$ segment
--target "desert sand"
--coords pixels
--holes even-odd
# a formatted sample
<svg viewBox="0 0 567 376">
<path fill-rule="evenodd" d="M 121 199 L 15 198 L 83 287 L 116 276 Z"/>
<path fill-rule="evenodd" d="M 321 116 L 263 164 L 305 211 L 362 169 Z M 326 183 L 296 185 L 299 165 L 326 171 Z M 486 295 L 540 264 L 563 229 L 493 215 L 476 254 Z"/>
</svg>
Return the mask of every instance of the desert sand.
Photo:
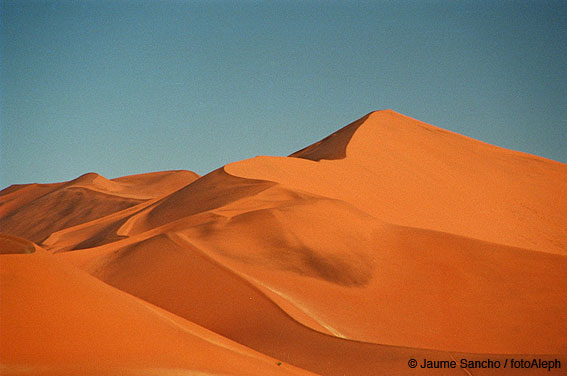
<svg viewBox="0 0 567 376">
<path fill-rule="evenodd" d="M 549 374 L 567 372 L 567 165 L 555 161 L 490 145 L 419 121 L 389 110 L 372 112 L 318 142 L 286 157 L 262 156 L 229 164 L 203 176 L 184 170 L 143 174 L 109 179 L 91 172 L 66 183 L 15 185 L 0 191 L 0 287 L 1 291 L 0 354 L 2 375 L 38 374 L 147 375 L 400 375 L 433 373 L 438 375 Z M 408 360 L 490 360 L 502 362 L 517 359 L 561 360 L 562 370 L 474 369 L 409 369 Z"/>
</svg>

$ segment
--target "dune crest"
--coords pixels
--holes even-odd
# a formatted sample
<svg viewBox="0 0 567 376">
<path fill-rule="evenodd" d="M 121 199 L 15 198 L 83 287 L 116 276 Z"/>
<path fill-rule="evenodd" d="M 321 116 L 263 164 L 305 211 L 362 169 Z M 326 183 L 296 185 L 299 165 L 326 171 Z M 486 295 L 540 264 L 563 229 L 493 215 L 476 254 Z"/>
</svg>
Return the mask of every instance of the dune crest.
<svg viewBox="0 0 567 376">
<path fill-rule="evenodd" d="M 563 225 L 567 210 L 567 201 L 558 199 L 567 191 L 567 167 L 557 162 L 500 148 L 423 123 L 390 110 L 374 112 L 361 119 L 346 148 L 346 157 L 342 159 L 313 161 L 298 158 L 260 157 L 225 165 L 226 173 L 243 178 L 262 179 L 282 184 L 292 189 L 345 201 L 383 221 L 405 226 L 435 230 L 506 245 L 565 255 L 567 251 L 567 227 Z M 310 153 L 320 155 L 331 152 L 324 149 L 331 144 L 322 142 Z"/>
</svg>

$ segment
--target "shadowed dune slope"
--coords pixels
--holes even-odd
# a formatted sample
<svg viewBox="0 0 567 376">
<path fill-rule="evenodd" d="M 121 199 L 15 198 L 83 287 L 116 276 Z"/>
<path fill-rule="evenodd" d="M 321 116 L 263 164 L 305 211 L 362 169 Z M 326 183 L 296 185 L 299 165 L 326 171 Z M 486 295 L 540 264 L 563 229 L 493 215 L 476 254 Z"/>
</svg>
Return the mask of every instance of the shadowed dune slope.
<svg viewBox="0 0 567 376">
<path fill-rule="evenodd" d="M 26 254 L 35 252 L 35 248 L 32 242 L 13 236 L 5 234 L 0 234 L 0 254 Z"/>
<path fill-rule="evenodd" d="M 10 187 L 0 193 L 0 200 L 2 210 L 0 220 L 2 232 L 22 237 L 38 243 L 44 241 L 48 236 L 57 231 L 101 218 L 113 213 L 135 206 L 147 200 L 169 194 L 197 179 L 198 175 L 188 171 L 173 171 L 131 176 L 110 180 L 94 173 L 89 173 L 69 182 L 50 185 L 35 185 L 25 186 L 16 190 Z"/>
<path fill-rule="evenodd" d="M 54 232 L 42 242 L 42 246 L 54 253 L 80 249 L 90 248 L 111 243 L 127 238 L 120 230 L 124 224 L 130 217 L 143 210 L 147 207 L 155 203 L 157 199 L 153 200 L 149 200 L 140 204 L 85 223 L 70 227 Z"/>
<path fill-rule="evenodd" d="M 68 187 L 50 193 L 28 204 L 25 208 L 16 211 L 1 219 L 3 232 L 27 238 L 35 242 L 40 243 L 52 233 L 59 230 L 96 219 L 141 203 L 142 201 L 113 196 L 77 187 Z M 48 213 L 49 220 L 42 216 L 37 213 Z"/>
<path fill-rule="evenodd" d="M 281 374 L 307 375 L 308 373 L 286 365 L 278 366 L 276 360 L 246 348 L 198 326 L 110 287 L 86 274 L 60 262 L 39 248 L 36 253 L 29 255 L 1 255 L 1 317 L 0 356 L 2 363 L 2 374 L 63 374 L 67 371 L 82 374 L 116 375 L 118 370 L 123 370 L 125 374 L 158 374 L 176 371 L 175 374 L 232 375 L 248 374 L 252 375 Z"/>
<path fill-rule="evenodd" d="M 313 144 L 290 155 L 292 157 L 307 159 L 317 161 L 324 159 L 329 160 L 342 159 L 346 157 L 346 150 L 350 140 L 360 126 L 367 120 L 370 115 L 369 114 L 342 128 L 324 139 Z"/>
<path fill-rule="evenodd" d="M 0 219 L 6 217 L 13 212 L 22 208 L 29 203 L 52 191 L 65 184 L 66 183 L 55 183 L 53 184 L 32 184 L 14 185 L 6 188 L 0 192 Z"/>
<path fill-rule="evenodd" d="M 227 204 L 256 194 L 274 185 L 274 183 L 260 180 L 243 179 L 229 175 L 221 168 L 206 175 L 176 192 L 166 197 L 144 210 L 132 216 L 120 229 L 120 233 L 132 235 L 187 217 L 222 207 Z"/>
<path fill-rule="evenodd" d="M 276 185 L 272 182 L 235 177 L 226 173 L 222 167 L 202 177 L 171 194 L 112 214 L 96 220 L 54 232 L 51 236 L 44 241 L 44 245 L 54 251 L 65 251 L 99 246 L 169 224 L 184 218 L 193 217 L 216 210 L 233 203 L 238 206 L 242 201 L 251 203 L 257 194 Z M 45 217 L 36 211 L 40 216 L 41 220 L 45 222 Z"/>
</svg>

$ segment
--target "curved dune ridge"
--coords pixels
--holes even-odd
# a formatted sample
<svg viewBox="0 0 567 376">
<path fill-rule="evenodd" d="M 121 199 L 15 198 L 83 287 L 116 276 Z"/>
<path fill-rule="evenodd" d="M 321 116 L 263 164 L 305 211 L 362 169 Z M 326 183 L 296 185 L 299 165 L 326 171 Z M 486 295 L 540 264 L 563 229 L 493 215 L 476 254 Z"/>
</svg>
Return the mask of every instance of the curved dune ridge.
<svg viewBox="0 0 567 376">
<path fill-rule="evenodd" d="M 338 160 L 321 160 L 317 162 L 301 158 L 259 157 L 230 164 L 225 167 L 226 173 L 248 179 L 261 179 L 283 184 L 290 188 L 345 201 L 383 221 L 406 226 L 442 231 L 506 245 L 559 254 L 567 254 L 567 228 L 564 224 L 567 202 L 561 199 L 567 191 L 567 167 L 561 163 L 496 147 L 429 125 L 389 110 L 370 113 L 352 136 L 337 132 L 338 137 L 349 137 L 345 158 Z M 317 155 L 333 154 L 322 149 Z M 333 144 L 322 142 L 319 147 L 324 148 Z"/>
<path fill-rule="evenodd" d="M 187 374 L 408 375 L 408 359 L 435 360 L 532 358 L 559 359 L 567 367 L 567 201 L 567 166 L 554 161 L 489 145 L 387 110 L 370 113 L 320 141 L 286 157 L 258 157 L 229 164 L 201 177 L 189 171 L 167 171 L 108 179 L 92 172 L 66 183 L 12 186 L 0 192 L 1 270 L 0 370 L 2 374 Z M 437 370 L 436 374 L 494 374 L 492 369 L 456 369 Z M 517 374 L 518 370 L 500 369 L 499 374 Z"/>
</svg>

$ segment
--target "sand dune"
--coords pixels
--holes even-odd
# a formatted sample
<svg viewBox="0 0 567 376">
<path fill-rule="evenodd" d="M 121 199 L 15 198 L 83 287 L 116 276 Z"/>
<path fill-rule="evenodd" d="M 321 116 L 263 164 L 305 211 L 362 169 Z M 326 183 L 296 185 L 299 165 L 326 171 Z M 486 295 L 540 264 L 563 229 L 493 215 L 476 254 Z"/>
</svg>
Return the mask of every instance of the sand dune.
<svg viewBox="0 0 567 376">
<path fill-rule="evenodd" d="M 0 220 L 2 224 L 2 232 L 16 235 L 40 243 L 53 233 L 66 228 L 91 221 L 139 204 L 147 200 L 169 194 L 195 180 L 199 176 L 189 171 L 173 171 L 148 174 L 144 177 L 136 176 L 125 177 L 113 180 L 109 180 L 95 173 L 85 174 L 70 182 L 50 185 L 34 185 L 14 191 L 9 188 L 2 192 L 2 209 L 6 206 L 0 213 Z M 49 213 L 49 219 L 46 218 L 38 213 Z M 25 194 L 21 194 L 21 190 L 26 190 Z"/>
<path fill-rule="evenodd" d="M 567 245 L 567 227 L 564 219 L 567 212 L 567 200 L 562 200 L 567 190 L 567 170 L 564 164 L 526 154 L 503 149 L 443 130 L 390 111 L 379 111 L 366 116 L 351 137 L 351 132 L 337 132 L 335 137 L 349 139 L 332 143 L 324 141 L 308 154 L 297 153 L 298 158 L 260 157 L 230 164 L 225 167 L 226 173 L 245 178 L 266 180 L 280 183 L 292 189 L 343 200 L 384 221 L 401 225 L 451 233 L 506 245 L 566 255 Z M 332 150 L 326 149 L 337 144 L 347 143 L 345 159 L 336 160 Z M 318 162 L 312 161 L 309 155 L 317 155 Z"/>
<path fill-rule="evenodd" d="M 224 216 L 210 216 L 192 225 L 188 220 L 178 224 L 167 233 L 187 239 L 186 248 L 155 238 L 134 243 L 121 249 L 101 247 L 93 252 L 96 256 L 85 262 L 87 254 L 71 253 L 62 255 L 104 281 L 181 316 L 229 336 L 208 322 L 200 322 L 200 318 L 218 320 L 209 310 L 217 293 L 207 292 L 209 303 L 201 305 L 207 310 L 196 317 L 194 301 L 205 301 L 199 294 L 207 290 L 200 287 L 195 291 L 179 286 L 196 286 L 193 279 L 211 281 L 218 272 L 198 277 L 199 273 L 190 270 L 204 268 L 185 265 L 184 256 L 201 252 L 259 288 L 286 297 L 278 301 L 280 306 L 293 302 L 298 307 L 289 315 L 313 329 L 360 341 L 402 346 L 471 352 L 528 353 L 552 353 L 566 351 L 567 327 L 546 325 L 549 321 L 566 322 L 567 284 L 562 276 L 567 267 L 566 257 L 494 244 L 447 234 L 384 224 L 332 200 L 315 201 L 273 209 L 258 209 L 228 218 Z M 224 324 L 233 316 L 236 322 L 248 320 L 251 314 L 223 312 Z M 336 221 L 337 217 L 356 225 L 345 229 Z M 213 286 L 234 286 L 234 282 L 215 282 Z M 178 256 L 170 260 L 169 252 L 175 251 Z M 447 319 L 450 314 L 459 319 Z M 348 303 L 337 306 L 336 301 Z M 522 323 L 522 332 L 516 329 Z"/>
<path fill-rule="evenodd" d="M 0 238 L 2 282 L 2 373 L 59 374 L 63 373 L 120 374 L 236 374 L 407 375 L 409 359 L 507 359 L 520 356 L 562 360 L 567 367 L 567 256 L 567 201 L 567 167 L 557 162 L 489 145 L 418 121 L 392 111 L 373 112 L 320 141 L 286 157 L 259 157 L 230 164 L 201 177 L 186 170 L 136 175 L 109 180 L 92 172 L 64 184 L 11 186 L 0 193 L 0 223 L 3 234 Z M 494 370 L 461 370 L 435 370 L 435 374 L 493 374 Z M 498 374 L 518 374 L 518 370 L 506 369 Z"/>
<path fill-rule="evenodd" d="M 0 218 L 3 219 L 17 210 L 21 210 L 27 204 L 56 189 L 64 185 L 66 183 L 57 183 L 53 184 L 38 184 L 16 185 L 11 186 L 5 189 L 0 192 Z"/>
<path fill-rule="evenodd" d="M 0 353 L 5 373 L 17 374 L 29 369 L 32 374 L 61 374 L 66 370 L 74 370 L 84 374 L 116 374 L 117 370 L 141 370 L 140 374 L 158 374 L 163 370 L 179 370 L 182 375 L 200 371 L 204 375 L 227 374 L 288 374 L 307 375 L 308 373 L 283 364 L 278 366 L 277 361 L 226 339 L 214 333 L 110 287 L 80 271 L 56 260 L 53 256 L 38 248 L 34 255 L 2 255 L 1 283 L 2 291 L 0 308 L 2 312 Z"/>
</svg>

